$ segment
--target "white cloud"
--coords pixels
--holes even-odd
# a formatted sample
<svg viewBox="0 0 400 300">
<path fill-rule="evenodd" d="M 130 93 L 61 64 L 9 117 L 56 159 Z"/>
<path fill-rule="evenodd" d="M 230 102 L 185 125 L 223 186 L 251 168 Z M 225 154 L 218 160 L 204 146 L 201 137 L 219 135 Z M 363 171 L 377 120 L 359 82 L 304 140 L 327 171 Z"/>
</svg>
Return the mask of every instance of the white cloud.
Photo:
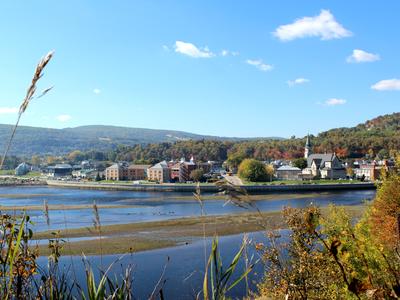
<svg viewBox="0 0 400 300">
<path fill-rule="evenodd" d="M 273 69 L 273 66 L 268 64 L 266 64 L 261 60 L 253 60 L 250 59 L 246 60 L 246 63 L 253 66 L 257 67 L 259 70 L 264 71 L 269 71 Z"/>
<path fill-rule="evenodd" d="M 352 63 L 372 62 L 380 60 L 380 56 L 377 54 L 369 53 L 360 49 L 354 49 L 352 55 L 351 54 L 348 58 L 347 56 L 347 62 Z"/>
<path fill-rule="evenodd" d="M 291 80 L 287 81 L 288 85 L 291 87 L 295 85 L 304 84 L 309 82 L 311 80 L 304 78 L 298 78 L 294 80 Z"/>
<path fill-rule="evenodd" d="M 387 80 L 382 80 L 378 82 L 371 86 L 372 89 L 380 91 L 396 90 L 400 90 L 400 79 L 389 79 Z"/>
<path fill-rule="evenodd" d="M 164 45 L 162 46 L 163 50 L 168 52 L 170 50 L 168 46 L 166 45 Z"/>
<path fill-rule="evenodd" d="M 238 56 L 239 54 L 239 52 L 235 51 L 230 51 L 225 49 L 221 51 L 221 56 L 230 56 L 228 55 L 234 56 Z"/>
<path fill-rule="evenodd" d="M 60 122 L 66 122 L 72 119 L 73 118 L 69 115 L 66 114 L 60 115 L 55 118 Z"/>
<path fill-rule="evenodd" d="M 347 101 L 344 99 L 334 98 L 332 98 L 325 101 L 325 103 L 326 105 L 331 106 L 342 105 L 346 104 Z"/>
<path fill-rule="evenodd" d="M 210 58 L 215 56 L 215 54 L 211 52 L 208 48 L 209 47 L 199 48 L 194 45 L 194 44 L 181 41 L 176 41 L 175 44 L 175 52 L 183 54 L 191 57 L 198 58 Z"/>
<path fill-rule="evenodd" d="M 3 114 L 14 114 L 18 112 L 19 111 L 18 108 L 12 107 L 0 107 L 0 115 Z"/>
<path fill-rule="evenodd" d="M 327 10 L 321 10 L 321 13 L 319 15 L 312 17 L 305 17 L 295 20 L 293 23 L 279 26 L 272 34 L 277 37 L 283 41 L 288 41 L 293 40 L 298 38 L 313 37 L 320 37 L 321 40 L 337 39 L 351 36 L 352 32 L 344 28 L 341 24 L 337 22 L 332 14 Z"/>
<path fill-rule="evenodd" d="M 97 88 L 96 87 L 93 91 L 93 93 L 98 95 L 99 94 L 101 93 L 101 90 Z"/>
</svg>

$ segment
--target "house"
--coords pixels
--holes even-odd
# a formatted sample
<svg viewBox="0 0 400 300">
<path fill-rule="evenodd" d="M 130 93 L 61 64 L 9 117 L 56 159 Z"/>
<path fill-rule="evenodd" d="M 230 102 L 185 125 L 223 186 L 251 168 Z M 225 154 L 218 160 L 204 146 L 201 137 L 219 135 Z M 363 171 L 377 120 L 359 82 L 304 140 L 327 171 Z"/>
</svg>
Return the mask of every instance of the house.
<svg viewBox="0 0 400 300">
<path fill-rule="evenodd" d="M 311 178 L 331 179 L 335 179 L 346 178 L 346 170 L 343 164 L 336 155 L 335 153 L 317 154 L 312 154 L 311 147 L 310 137 L 308 135 L 305 147 L 305 152 L 304 156 L 307 160 L 307 168 L 303 169 L 301 177 L 304 178 Z"/>
<path fill-rule="evenodd" d="M 137 164 L 133 164 L 128 167 L 128 180 L 143 180 L 147 179 L 147 170 L 152 166 L 150 165 Z"/>
<path fill-rule="evenodd" d="M 147 172 L 148 180 L 153 181 L 159 182 L 160 183 L 169 182 L 170 180 L 170 170 L 166 161 L 162 161 L 149 168 L 148 168 Z"/>
<path fill-rule="evenodd" d="M 81 169 L 79 170 L 74 170 L 72 171 L 72 175 L 74 178 L 89 179 L 96 179 L 98 173 L 100 178 L 104 175 L 103 172 L 99 172 L 98 170 L 94 169 Z"/>
<path fill-rule="evenodd" d="M 381 168 L 377 166 L 377 165 L 374 161 L 373 163 L 369 163 L 361 164 L 358 168 L 354 169 L 355 171 L 355 175 L 357 179 L 361 179 L 369 181 L 373 181 L 380 178 Z"/>
<path fill-rule="evenodd" d="M 180 162 L 176 163 L 170 167 L 171 180 L 176 182 L 180 182 L 183 183 L 192 180 L 191 176 L 191 172 L 197 168 L 197 166 L 194 161 L 193 156 L 188 162 L 183 159 L 185 158 L 182 158 Z"/>
<path fill-rule="evenodd" d="M 15 168 L 15 175 L 19 176 L 26 175 L 31 169 L 31 167 L 26 163 L 24 162 L 20 164 Z"/>
<path fill-rule="evenodd" d="M 112 180 L 116 181 L 121 180 L 127 180 L 128 178 L 128 168 L 127 164 L 123 162 L 118 162 L 120 163 L 116 163 L 105 169 L 105 176 L 106 180 Z"/>
<path fill-rule="evenodd" d="M 285 165 L 280 167 L 275 171 L 276 175 L 276 178 L 279 180 L 297 180 L 301 177 L 298 176 L 301 174 L 301 169 L 299 168 L 287 165 Z"/>
<path fill-rule="evenodd" d="M 364 162 L 360 164 L 359 163 L 359 167 L 354 169 L 356 178 L 365 180 L 370 181 L 374 181 L 380 179 L 382 172 L 391 170 L 394 166 L 394 162 L 389 162 L 391 161 L 383 160 L 385 161 L 377 162 L 376 161 L 370 162 Z"/>
</svg>

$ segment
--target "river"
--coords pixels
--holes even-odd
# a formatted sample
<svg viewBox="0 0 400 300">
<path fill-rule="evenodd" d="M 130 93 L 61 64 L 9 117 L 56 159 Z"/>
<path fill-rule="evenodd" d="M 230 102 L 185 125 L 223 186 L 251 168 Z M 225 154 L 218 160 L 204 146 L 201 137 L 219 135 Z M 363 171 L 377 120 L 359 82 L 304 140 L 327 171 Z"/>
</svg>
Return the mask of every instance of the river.
<svg viewBox="0 0 400 300">
<path fill-rule="evenodd" d="M 119 191 L 104 191 L 44 187 L 0 187 L 0 206 L 22 206 L 43 205 L 43 201 L 47 201 L 49 205 L 85 205 L 92 204 L 94 200 L 99 205 L 115 205 L 115 207 L 100 209 L 100 218 L 103 225 L 161 220 L 200 215 L 200 208 L 198 203 L 190 198 L 187 193 L 137 192 Z M 169 256 L 165 277 L 166 281 L 164 289 L 166 299 L 194 299 L 196 294 L 200 291 L 204 274 L 204 244 L 201 239 L 190 244 L 174 247 L 137 253 L 125 256 L 113 267 L 112 272 L 120 272 L 121 266 L 134 265 L 133 275 L 135 295 L 137 299 L 144 299 L 149 296 L 160 276 Z M 261 197 L 255 203 L 258 209 L 265 212 L 281 210 L 285 206 L 304 207 L 312 203 L 321 206 L 326 206 L 331 203 L 342 205 L 358 205 L 375 197 L 375 190 L 346 191 L 315 193 L 269 194 Z M 50 210 L 51 229 L 57 229 L 83 227 L 90 227 L 93 222 L 93 209 L 65 210 Z M 215 215 L 244 212 L 243 209 L 222 200 L 206 200 L 204 208 L 208 215 Z M 224 262 L 228 263 L 240 246 L 243 234 L 220 237 L 221 252 Z M 70 267 L 73 261 L 73 271 L 70 278 L 76 277 L 77 281 L 84 285 L 84 268 L 80 257 L 71 257 L 67 256 L 61 258 L 61 264 Z M 107 255 L 102 257 L 92 256 L 87 258 L 94 267 L 107 266 L 121 256 L 117 255 Z M 42 210 L 29 211 L 35 224 L 35 231 L 48 230 Z M 250 280 L 250 288 L 255 291 L 255 282 L 262 274 L 263 267 L 261 262 L 252 274 Z M 231 291 L 231 295 L 235 298 L 244 296 L 243 284 Z M 263 233 L 251 233 L 252 241 L 264 241 Z M 248 254 L 258 259 L 258 254 L 251 245 Z M 39 262 L 42 266 L 46 266 L 46 257 L 40 257 Z M 211 239 L 206 239 L 206 249 L 210 249 Z M 242 263 L 238 269 L 244 268 Z"/>
<path fill-rule="evenodd" d="M 45 200 L 50 205 L 91 205 L 94 201 L 99 205 L 112 205 L 114 208 L 104 208 L 99 210 L 101 224 L 105 225 L 165 220 L 200 215 L 200 207 L 197 201 L 190 197 L 190 193 L 160 192 L 103 191 L 99 190 L 89 190 L 43 187 L 0 187 L 0 206 L 31 206 L 35 205 L 42 206 Z M 280 194 L 270 194 L 261 196 L 260 200 L 253 202 L 260 211 L 279 211 L 285 206 L 304 207 L 312 203 L 321 206 L 326 206 L 331 203 L 339 205 L 359 205 L 365 200 L 372 200 L 375 194 L 375 190 L 351 190 L 347 191 Z M 93 208 L 69 210 L 65 209 L 51 210 L 49 214 L 52 230 L 68 228 L 87 227 L 93 225 Z M 206 200 L 204 206 L 207 215 L 219 215 L 245 212 L 243 208 L 238 207 L 223 200 Z M 35 231 L 41 231 L 49 229 L 42 209 L 28 212 L 35 223 Z"/>
</svg>

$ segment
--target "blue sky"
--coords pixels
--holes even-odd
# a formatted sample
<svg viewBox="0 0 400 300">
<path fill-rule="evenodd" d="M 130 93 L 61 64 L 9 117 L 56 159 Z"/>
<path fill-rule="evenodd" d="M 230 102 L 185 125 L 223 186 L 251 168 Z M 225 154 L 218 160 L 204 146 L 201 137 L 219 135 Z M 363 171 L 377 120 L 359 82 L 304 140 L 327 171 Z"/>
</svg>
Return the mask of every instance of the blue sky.
<svg viewBox="0 0 400 300">
<path fill-rule="evenodd" d="M 221 136 L 304 136 L 307 132 L 316 133 L 335 127 L 352 126 L 379 115 L 400 111 L 400 34 L 399 1 L 216 1 L 212 0 L 194 1 L 19 1 L 0 2 L 0 123 L 14 123 L 17 110 L 39 59 L 50 50 L 55 50 L 55 54 L 39 84 L 39 90 L 54 85 L 54 89 L 45 97 L 32 102 L 22 120 L 22 125 L 60 128 L 94 124 L 102 124 L 161 129 L 172 129 Z"/>
</svg>

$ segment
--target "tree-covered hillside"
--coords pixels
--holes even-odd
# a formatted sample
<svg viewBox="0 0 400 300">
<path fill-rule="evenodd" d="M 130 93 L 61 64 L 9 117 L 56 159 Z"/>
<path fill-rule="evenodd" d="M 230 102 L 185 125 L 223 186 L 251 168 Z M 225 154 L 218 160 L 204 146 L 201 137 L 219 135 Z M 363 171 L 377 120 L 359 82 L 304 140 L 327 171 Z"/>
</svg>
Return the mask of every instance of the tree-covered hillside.
<svg viewBox="0 0 400 300">
<path fill-rule="evenodd" d="M 176 131 L 131 128 L 108 126 L 85 126 L 76 128 L 58 129 L 52 129 L 25 127 L 19 127 L 11 152 L 20 156 L 29 156 L 34 154 L 45 155 L 64 155 L 76 150 L 86 152 L 83 157 L 91 158 L 102 157 L 111 160 L 144 161 L 154 162 L 163 159 L 176 159 L 182 157 L 188 158 L 193 154 L 197 160 L 227 160 L 240 161 L 244 158 L 255 158 L 260 160 L 287 159 L 302 157 L 304 153 L 305 137 L 301 138 L 279 139 L 275 138 L 253 139 L 240 139 L 205 136 Z M 389 115 L 381 116 L 350 128 L 339 128 L 330 130 L 311 137 L 313 153 L 334 152 L 342 158 L 376 157 L 383 158 L 391 156 L 392 152 L 400 150 L 400 112 Z M 11 131 L 11 127 L 7 125 L 0 125 L 0 148 L 2 148 Z"/>
<path fill-rule="evenodd" d="M 94 126 L 83 126 L 74 128 L 56 129 L 42 128 L 22 126 L 18 128 L 10 153 L 18 156 L 45 155 L 61 155 L 66 154 L 74 150 L 88 151 L 94 149 L 100 151 L 109 151 L 115 149 L 119 145 L 125 145 L 132 146 L 142 144 L 170 142 L 207 139 L 208 140 L 229 140 L 236 141 L 242 139 L 236 138 L 227 138 L 194 134 L 186 132 L 169 130 L 162 130 L 108 126 L 92 125 Z M 8 140 L 12 129 L 12 125 L 0 125 L 0 149 L 4 149 L 6 141 Z"/>
<path fill-rule="evenodd" d="M 228 158 L 234 166 L 245 158 L 253 158 L 261 160 L 290 159 L 302 157 L 304 153 L 305 137 L 280 140 L 272 139 L 230 142 L 224 141 L 184 141 L 173 143 L 152 144 L 141 146 L 121 148 L 113 153 L 112 157 L 116 159 L 134 161 L 139 160 L 154 161 L 165 159 L 194 156 L 199 160 L 224 160 Z M 373 158 L 388 158 L 396 151 L 400 151 L 400 112 L 389 115 L 381 116 L 354 127 L 334 129 L 321 133 L 317 136 L 311 136 L 312 148 L 313 153 L 336 152 L 339 157 L 346 158 L 358 158 L 367 156 Z"/>
</svg>

